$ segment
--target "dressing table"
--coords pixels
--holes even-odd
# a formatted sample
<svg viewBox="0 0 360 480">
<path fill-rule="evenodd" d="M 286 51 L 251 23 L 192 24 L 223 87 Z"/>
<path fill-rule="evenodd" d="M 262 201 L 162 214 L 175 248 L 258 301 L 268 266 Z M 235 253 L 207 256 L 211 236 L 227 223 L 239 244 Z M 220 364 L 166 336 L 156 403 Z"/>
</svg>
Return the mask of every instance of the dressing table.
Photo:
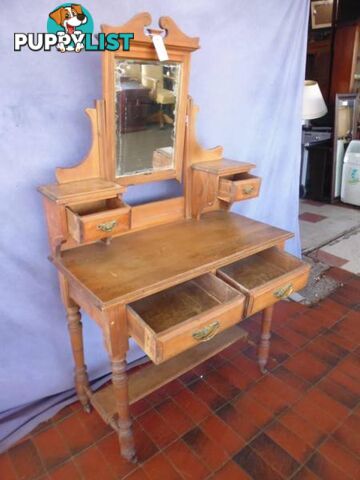
<svg viewBox="0 0 360 480">
<path fill-rule="evenodd" d="M 170 17 L 160 17 L 158 30 L 151 29 L 151 15 L 142 12 L 120 27 L 102 26 L 103 33 L 135 32 L 129 52 L 103 52 L 103 99 L 96 101 L 95 108 L 86 109 L 92 128 L 92 145 L 85 159 L 75 167 L 56 169 L 57 183 L 38 187 L 44 198 L 52 261 L 58 271 L 62 300 L 66 308 L 69 332 L 75 364 L 75 381 L 78 397 L 86 412 L 92 407 L 118 432 L 122 456 L 130 461 L 136 461 L 136 447 L 133 442 L 129 405 L 247 335 L 239 326 L 243 319 L 259 311 L 263 312 L 261 339 L 259 347 L 259 366 L 264 372 L 269 353 L 271 320 L 273 304 L 306 285 L 309 266 L 283 251 L 285 242 L 293 234 L 228 211 L 233 202 L 259 196 L 261 180 L 252 174 L 253 164 L 224 159 L 222 148 L 204 149 L 197 143 L 195 129 L 197 108 L 188 94 L 188 87 L 191 53 L 199 48 L 199 39 L 186 36 Z M 96 392 L 90 389 L 84 355 L 80 308 L 101 327 L 112 368 L 112 384 Z M 128 186 L 173 179 L 183 184 L 183 195 L 137 205 L 126 205 L 124 195 Z M 135 340 L 153 362 L 128 377 L 126 370 L 126 356 L 129 336 Z M 154 33 L 163 35 L 169 61 L 159 62 L 151 39 Z M 130 83 L 133 95 L 140 91 L 139 98 L 127 98 Z"/>
</svg>

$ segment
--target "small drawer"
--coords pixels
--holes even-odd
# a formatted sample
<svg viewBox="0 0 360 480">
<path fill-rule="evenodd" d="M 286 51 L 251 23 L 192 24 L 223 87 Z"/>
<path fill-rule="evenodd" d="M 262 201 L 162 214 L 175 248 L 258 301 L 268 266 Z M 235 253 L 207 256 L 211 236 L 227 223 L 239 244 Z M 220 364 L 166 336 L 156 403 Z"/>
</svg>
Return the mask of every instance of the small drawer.
<svg viewBox="0 0 360 480">
<path fill-rule="evenodd" d="M 242 320 L 245 296 L 212 274 L 206 274 L 135 302 L 127 306 L 128 325 L 130 334 L 151 359 L 154 363 L 158 364 L 202 342 L 210 340 L 218 333 Z"/>
<path fill-rule="evenodd" d="M 246 316 L 251 315 L 269 306 L 282 299 L 286 298 L 294 292 L 301 289 L 307 284 L 310 268 L 308 264 L 291 255 L 281 251 L 275 247 L 266 250 L 219 269 L 217 273 L 219 277 L 246 295 L 248 299 L 246 310 Z"/>
<path fill-rule="evenodd" d="M 219 199 L 230 203 L 236 201 L 244 200 L 257 197 L 259 193 L 261 182 L 261 178 L 251 175 L 247 173 L 241 173 L 225 178 L 220 178 L 219 183 L 218 195 L 217 195 Z"/>
<path fill-rule="evenodd" d="M 76 241 L 80 243 L 85 242 L 92 241 L 112 236 L 123 232 L 129 230 L 130 226 L 130 207 L 117 198 L 115 198 L 68 207 L 66 208 L 69 232 Z"/>
</svg>

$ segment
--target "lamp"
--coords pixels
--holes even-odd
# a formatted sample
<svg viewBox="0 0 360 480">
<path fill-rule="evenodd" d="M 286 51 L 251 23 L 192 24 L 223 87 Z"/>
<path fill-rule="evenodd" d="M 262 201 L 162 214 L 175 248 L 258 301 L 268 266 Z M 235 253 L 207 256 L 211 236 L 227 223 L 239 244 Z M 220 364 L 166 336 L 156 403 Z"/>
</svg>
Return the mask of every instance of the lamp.
<svg viewBox="0 0 360 480">
<path fill-rule="evenodd" d="M 305 125 L 309 126 L 310 124 L 309 120 L 319 118 L 325 115 L 328 110 L 320 90 L 319 86 L 317 82 L 312 80 L 305 80 L 304 84 L 303 99 L 302 117 L 304 121 Z"/>
<path fill-rule="evenodd" d="M 300 181 L 300 196 L 301 198 L 305 197 L 307 193 L 308 173 L 308 146 L 321 142 L 329 140 L 331 136 L 331 129 L 318 127 L 311 128 L 310 120 L 324 116 L 328 111 L 324 100 L 317 82 L 312 80 L 305 80 L 304 84 L 303 97 L 302 119 L 303 119 L 302 145 Z"/>
</svg>

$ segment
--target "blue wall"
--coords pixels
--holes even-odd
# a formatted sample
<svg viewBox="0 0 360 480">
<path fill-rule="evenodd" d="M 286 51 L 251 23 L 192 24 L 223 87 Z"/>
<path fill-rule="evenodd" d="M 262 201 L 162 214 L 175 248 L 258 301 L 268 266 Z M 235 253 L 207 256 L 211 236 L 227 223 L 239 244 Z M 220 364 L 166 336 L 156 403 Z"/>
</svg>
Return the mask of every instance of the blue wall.
<svg viewBox="0 0 360 480">
<path fill-rule="evenodd" d="M 58 5 L 44 0 L 22 1 L 2 0 L 2 7 L 6 14 L 0 17 L 0 88 L 1 93 L 0 124 L 2 219 L 0 242 L 1 273 L 0 376 L 0 419 L 6 420 L 0 428 L 0 440 L 24 424 L 18 435 L 30 428 L 30 418 L 52 405 L 54 400 L 41 403 L 42 399 L 73 387 L 72 361 L 62 306 L 59 297 L 56 272 L 46 259 L 48 252 L 47 236 L 40 195 L 35 191 L 38 185 L 54 181 L 55 167 L 75 165 L 84 156 L 90 145 L 90 126 L 83 110 L 93 104 L 93 100 L 101 97 L 101 75 L 100 54 L 91 52 L 76 53 L 13 51 L 13 32 L 45 32 L 48 13 Z M 190 92 L 200 107 L 198 137 L 205 147 L 223 144 L 226 157 L 257 163 L 256 172 L 263 180 L 260 198 L 233 206 L 236 211 L 295 232 L 296 238 L 287 245 L 292 252 L 299 252 L 298 223 L 298 183 L 300 156 L 300 109 L 304 68 L 308 2 L 303 0 L 147 0 L 88 0 L 83 4 L 92 14 L 97 32 L 101 23 L 121 24 L 137 12 L 149 10 L 155 20 L 161 15 L 171 15 L 187 35 L 200 36 L 202 49 L 193 55 Z M 109 370 L 101 338 L 96 326 L 85 318 L 85 328 L 87 361 L 93 378 Z M 3 442 L 3 448 L 16 435 Z"/>
</svg>

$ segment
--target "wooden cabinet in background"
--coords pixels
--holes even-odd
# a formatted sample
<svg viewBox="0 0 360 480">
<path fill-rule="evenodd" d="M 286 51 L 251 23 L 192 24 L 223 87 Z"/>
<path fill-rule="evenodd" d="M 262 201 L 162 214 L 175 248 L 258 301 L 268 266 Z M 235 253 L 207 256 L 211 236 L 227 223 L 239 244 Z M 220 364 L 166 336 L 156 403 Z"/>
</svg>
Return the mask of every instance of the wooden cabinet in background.
<svg viewBox="0 0 360 480">
<path fill-rule="evenodd" d="M 358 93 L 360 89 L 360 23 L 349 25 L 341 25 L 336 28 L 333 55 L 333 63 L 331 83 L 331 102 L 334 103 L 336 94 L 349 93 Z"/>
<path fill-rule="evenodd" d="M 306 74 L 306 79 L 316 80 L 318 83 L 322 94 L 326 103 L 330 93 L 330 80 L 331 58 L 331 36 L 327 38 L 319 41 L 309 41 L 307 51 Z"/>
</svg>

